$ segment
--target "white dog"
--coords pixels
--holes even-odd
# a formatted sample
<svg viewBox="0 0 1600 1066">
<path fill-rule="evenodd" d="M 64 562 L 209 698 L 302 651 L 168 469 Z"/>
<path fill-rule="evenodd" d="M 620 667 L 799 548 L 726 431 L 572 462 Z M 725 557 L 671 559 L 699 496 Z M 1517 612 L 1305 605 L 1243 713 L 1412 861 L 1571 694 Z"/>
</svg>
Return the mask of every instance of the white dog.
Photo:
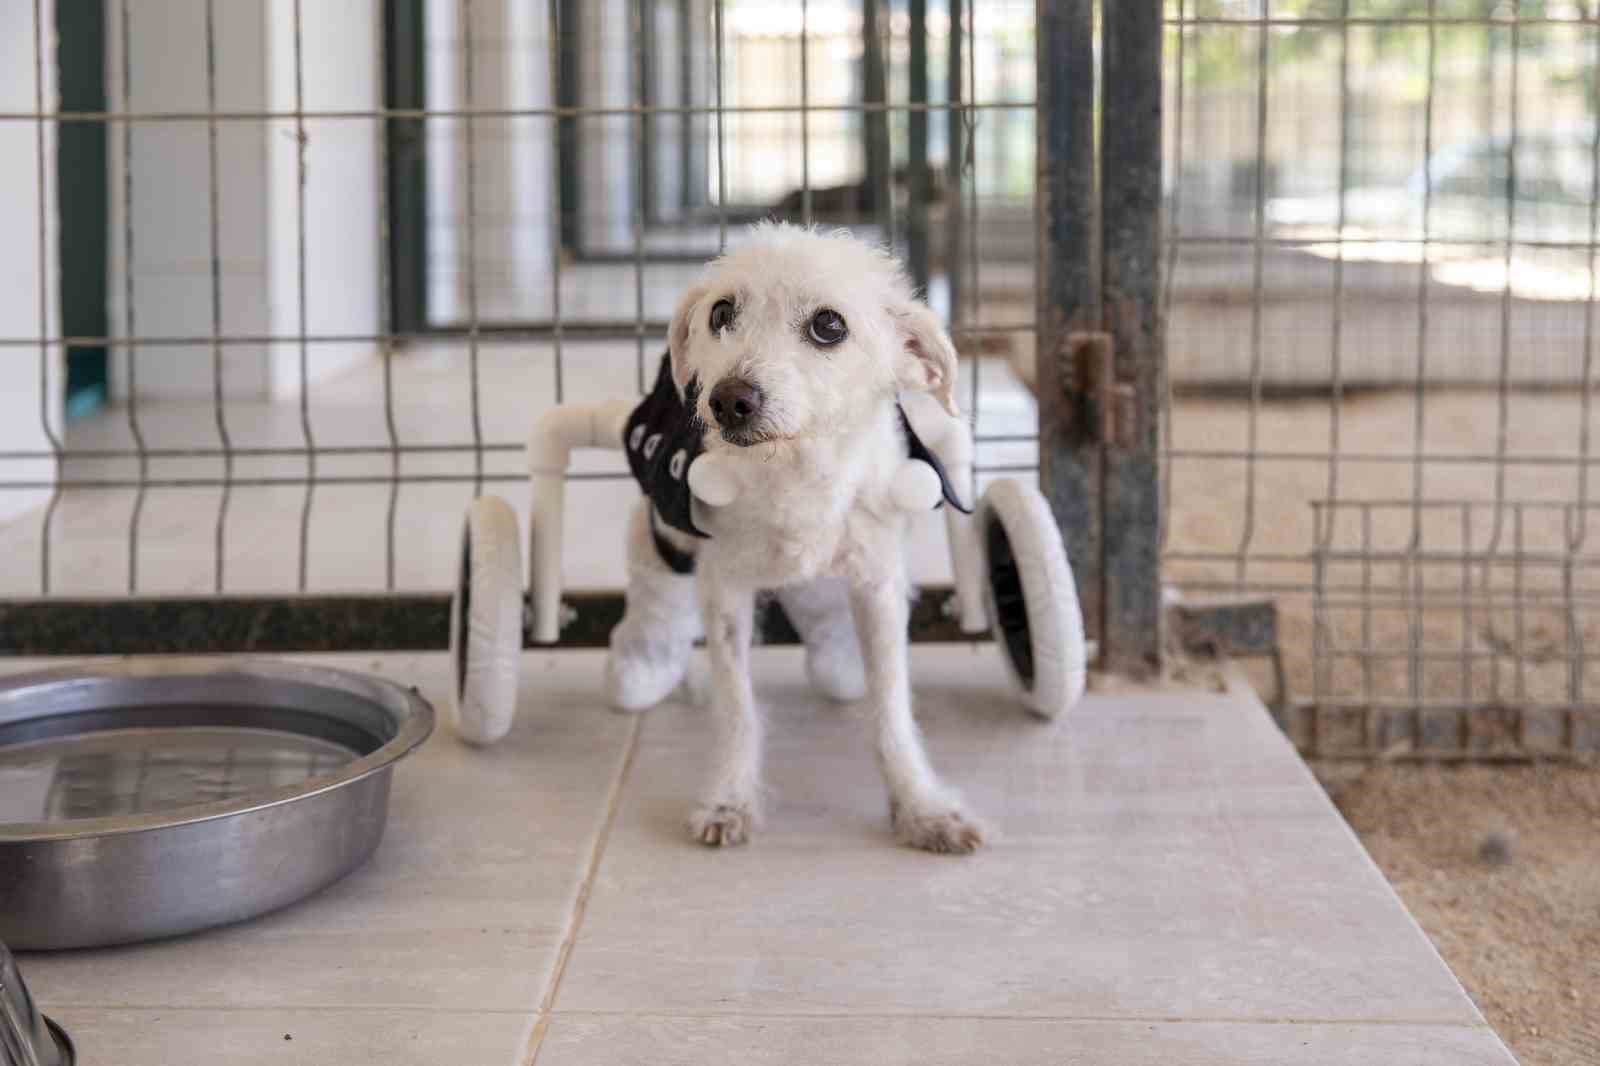
<svg viewBox="0 0 1600 1066">
<path fill-rule="evenodd" d="M 908 515 L 891 500 L 892 479 L 918 443 L 899 403 L 902 393 L 927 393 L 953 418 L 957 353 L 933 312 L 917 299 L 896 261 L 844 233 L 828 235 L 784 225 L 762 225 L 750 241 L 711 264 L 700 281 L 682 296 L 671 319 L 668 356 L 655 392 L 629 424 L 629 461 L 650 495 L 636 511 L 629 537 L 630 576 L 625 620 L 614 630 L 606 683 L 614 703 L 634 710 L 657 703 L 681 681 L 692 643 L 703 632 L 711 661 L 716 732 L 713 772 L 689 821 L 693 837 L 711 846 L 745 843 L 760 816 L 763 726 L 748 674 L 754 600 L 759 590 L 773 589 L 807 645 L 812 682 L 836 700 L 866 697 L 897 839 L 936 852 L 973 852 L 983 841 L 982 829 L 931 767 L 913 716 L 907 659 L 908 587 L 902 551 Z M 688 502 L 686 469 L 702 449 L 741 478 L 741 491 L 724 507 Z"/>
</svg>

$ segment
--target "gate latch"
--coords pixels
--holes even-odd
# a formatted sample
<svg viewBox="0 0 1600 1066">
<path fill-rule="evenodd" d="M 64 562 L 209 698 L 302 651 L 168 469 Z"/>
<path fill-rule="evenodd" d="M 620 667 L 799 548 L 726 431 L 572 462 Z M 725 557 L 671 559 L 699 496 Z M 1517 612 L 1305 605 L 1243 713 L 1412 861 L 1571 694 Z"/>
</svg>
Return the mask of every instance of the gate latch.
<svg viewBox="0 0 1600 1066">
<path fill-rule="evenodd" d="M 1098 440 L 1103 446 L 1132 447 L 1136 438 L 1137 412 L 1135 388 L 1130 384 L 1118 382 L 1115 376 L 1113 337 L 1110 333 L 1101 331 L 1073 331 L 1066 336 L 1069 361 L 1067 380 L 1076 387 L 1080 395 L 1089 399 L 1098 422 Z"/>
</svg>

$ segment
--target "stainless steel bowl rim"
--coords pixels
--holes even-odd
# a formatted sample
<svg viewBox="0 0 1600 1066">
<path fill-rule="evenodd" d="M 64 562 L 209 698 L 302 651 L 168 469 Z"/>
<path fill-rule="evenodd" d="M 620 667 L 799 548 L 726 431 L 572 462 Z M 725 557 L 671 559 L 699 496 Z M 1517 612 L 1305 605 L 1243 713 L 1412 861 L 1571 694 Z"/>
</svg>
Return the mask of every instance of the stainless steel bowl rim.
<svg viewBox="0 0 1600 1066">
<path fill-rule="evenodd" d="M 385 770 L 421 745 L 434 729 L 434 709 L 416 690 L 389 681 L 328 667 L 291 662 L 174 657 L 82 664 L 0 677 L 0 712 L 7 702 L 26 699 L 29 690 L 147 679 L 230 677 L 339 690 L 381 708 L 395 724 L 395 735 L 376 749 L 335 770 L 283 788 L 234 799 L 146 814 L 97 817 L 63 822 L 20 822 L 0 824 L 0 844 L 24 841 L 58 841 L 170 829 L 263 810 L 338 789 Z M 8 718 L 0 713 L 0 725 Z"/>
</svg>

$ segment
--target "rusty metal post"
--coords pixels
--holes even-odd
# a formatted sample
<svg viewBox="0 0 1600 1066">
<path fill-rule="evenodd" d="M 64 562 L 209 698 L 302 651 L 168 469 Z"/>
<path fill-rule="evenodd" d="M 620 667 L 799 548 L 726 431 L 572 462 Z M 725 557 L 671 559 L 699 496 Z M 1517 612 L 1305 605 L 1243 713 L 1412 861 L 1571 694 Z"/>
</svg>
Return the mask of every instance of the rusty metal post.
<svg viewBox="0 0 1600 1066">
<path fill-rule="evenodd" d="M 1131 388 L 1132 400 L 1115 444 L 1103 453 L 1104 620 L 1102 662 L 1108 669 L 1135 674 L 1158 671 L 1162 647 L 1161 620 L 1159 441 L 1165 366 L 1160 295 L 1160 221 L 1162 190 L 1162 0 L 1117 0 L 1102 5 L 1101 213 L 1104 328 L 1112 337 L 1114 374 L 1118 385 Z"/>
<path fill-rule="evenodd" d="M 1099 637 L 1103 628 L 1102 451 L 1091 391 L 1085 387 L 1074 354 L 1073 335 L 1098 329 L 1101 321 L 1097 191 L 1094 144 L 1095 98 L 1092 0 L 1039 0 L 1037 7 L 1038 144 L 1038 209 L 1041 215 L 1041 298 L 1037 358 L 1041 487 L 1050 502 L 1077 578 L 1080 602 L 1090 637 Z"/>
<path fill-rule="evenodd" d="M 1039 183 L 1044 247 L 1038 378 L 1040 409 L 1041 479 L 1072 559 L 1088 630 L 1099 639 L 1104 669 L 1143 676 L 1159 670 L 1162 645 L 1158 444 L 1164 365 L 1159 297 L 1159 238 L 1161 187 L 1161 0 L 1121 0 L 1100 4 L 1102 51 L 1099 157 L 1095 155 L 1096 89 L 1094 0 L 1039 0 Z"/>
</svg>

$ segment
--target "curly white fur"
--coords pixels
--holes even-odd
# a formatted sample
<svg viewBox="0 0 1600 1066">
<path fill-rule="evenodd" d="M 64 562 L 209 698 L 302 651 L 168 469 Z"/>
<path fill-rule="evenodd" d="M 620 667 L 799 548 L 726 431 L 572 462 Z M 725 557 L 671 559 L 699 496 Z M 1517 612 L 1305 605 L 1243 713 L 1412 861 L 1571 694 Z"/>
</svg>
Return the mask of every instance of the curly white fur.
<svg viewBox="0 0 1600 1066">
<path fill-rule="evenodd" d="M 953 418 L 956 352 L 933 313 L 916 299 L 898 264 L 886 254 L 843 233 L 825 235 L 789 226 L 762 225 L 747 243 L 712 264 L 676 307 L 668 340 L 673 374 L 680 388 L 698 380 L 700 417 L 707 426 L 705 462 L 724 466 L 728 480 L 706 494 L 725 503 L 696 507 L 696 523 L 712 536 L 700 542 L 664 529 L 662 534 L 697 557 L 694 579 L 671 574 L 655 557 L 642 507 L 630 528 L 628 612 L 613 637 L 607 689 L 618 706 L 641 708 L 664 696 L 681 678 L 696 628 L 686 619 L 690 582 L 696 590 L 713 673 L 714 766 L 689 825 L 695 838 L 713 846 L 745 842 L 760 816 L 763 727 L 747 669 L 754 596 L 759 589 L 778 589 L 781 602 L 806 641 L 812 682 L 833 698 L 866 697 L 896 836 L 906 843 L 937 852 L 970 852 L 982 843 L 982 828 L 933 772 L 914 720 L 906 666 L 907 584 L 902 554 L 907 504 L 927 498 L 927 481 L 917 472 L 903 478 L 907 452 L 894 402 L 902 391 L 926 392 Z M 718 433 L 708 398 L 718 382 L 732 378 L 756 385 L 763 399 L 750 444 L 742 446 Z M 807 322 L 822 307 L 842 315 L 849 335 L 835 346 L 818 345 L 807 336 Z M 737 307 L 732 325 L 715 334 L 708 323 L 712 305 L 726 298 Z"/>
</svg>

